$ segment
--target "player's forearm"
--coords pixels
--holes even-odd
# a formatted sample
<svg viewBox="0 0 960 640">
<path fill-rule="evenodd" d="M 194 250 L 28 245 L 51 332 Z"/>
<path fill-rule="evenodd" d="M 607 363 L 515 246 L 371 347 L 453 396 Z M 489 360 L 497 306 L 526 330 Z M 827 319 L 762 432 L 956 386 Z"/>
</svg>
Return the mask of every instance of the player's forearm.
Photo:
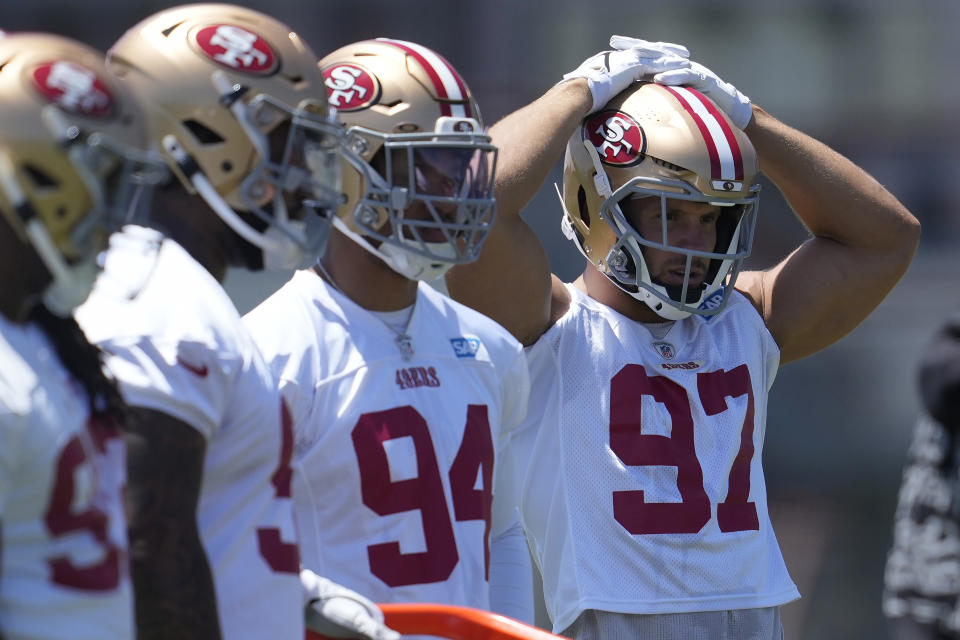
<svg viewBox="0 0 960 640">
<path fill-rule="evenodd" d="M 913 256 L 919 237 L 919 224 L 914 216 L 888 191 L 872 177 L 849 160 L 822 143 L 784 124 L 755 105 L 754 116 L 745 130 L 757 151 L 761 169 L 780 189 L 799 218 L 815 236 L 830 239 L 851 247 L 903 252 L 906 256 Z"/>
<path fill-rule="evenodd" d="M 498 215 L 518 215 L 538 191 L 553 167 L 561 157 L 570 136 L 592 105 L 592 97 L 585 79 L 581 78 L 557 84 L 534 102 L 510 114 L 495 124 L 490 131 L 493 142 L 498 148 L 498 160 L 496 174 L 496 193 L 498 204 Z"/>
<path fill-rule="evenodd" d="M 165 414 L 145 409 L 131 409 L 131 424 L 125 436 L 128 456 L 126 494 L 131 569 L 135 598 L 135 609 L 138 640 L 183 639 L 220 639 L 220 631 L 215 589 L 209 564 L 196 523 L 196 513 L 202 479 L 206 444 L 204 438 L 190 426 Z"/>
<path fill-rule="evenodd" d="M 213 582 L 203 548 L 198 543 L 181 546 L 180 551 L 172 556 L 164 554 L 151 554 L 147 548 L 131 557 L 131 568 L 135 594 L 135 614 L 138 640 L 159 640 L 167 638 L 190 639 L 217 639 L 221 637 Z"/>
</svg>

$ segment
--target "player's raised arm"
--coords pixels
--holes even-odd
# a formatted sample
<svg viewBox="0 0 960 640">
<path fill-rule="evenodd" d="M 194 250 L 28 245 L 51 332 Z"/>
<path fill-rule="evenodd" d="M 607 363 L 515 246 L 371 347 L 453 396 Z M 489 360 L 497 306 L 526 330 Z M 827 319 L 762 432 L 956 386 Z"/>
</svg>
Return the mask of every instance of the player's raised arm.
<svg viewBox="0 0 960 640">
<path fill-rule="evenodd" d="M 668 84 L 688 84 L 712 98 L 749 137 L 758 155 L 761 171 L 773 181 L 812 236 L 770 271 L 743 274 L 736 287 L 751 297 L 781 349 L 781 364 L 799 359 L 827 347 L 857 326 L 885 297 L 907 269 L 919 242 L 920 223 L 894 196 L 866 172 L 828 146 L 783 123 L 755 105 L 737 89 L 694 61 L 689 68 L 659 73 L 654 80 Z"/>
<path fill-rule="evenodd" d="M 534 342 L 550 324 L 552 315 L 551 277 L 546 253 L 532 230 L 519 214 L 540 188 L 577 126 L 586 115 L 603 107 L 609 99 L 643 76 L 688 65 L 685 48 L 667 43 L 637 41 L 626 50 L 601 52 L 589 58 L 537 100 L 505 117 L 490 129 L 490 134 L 499 154 L 495 181 L 498 212 L 480 257 L 476 262 L 454 268 L 447 274 L 446 282 L 452 297 L 495 319 L 525 345 Z M 567 295 L 562 286 L 556 286 L 556 296 Z"/>
<path fill-rule="evenodd" d="M 861 323 L 894 287 L 909 266 L 919 241 L 920 223 L 895 197 L 866 172 L 832 149 L 755 108 L 753 120 L 746 130 L 757 150 L 762 171 L 775 183 L 813 237 L 774 268 L 744 282 L 754 283 L 752 293 L 770 330 L 780 347 L 782 363 L 810 355 L 833 343 Z"/>
</svg>

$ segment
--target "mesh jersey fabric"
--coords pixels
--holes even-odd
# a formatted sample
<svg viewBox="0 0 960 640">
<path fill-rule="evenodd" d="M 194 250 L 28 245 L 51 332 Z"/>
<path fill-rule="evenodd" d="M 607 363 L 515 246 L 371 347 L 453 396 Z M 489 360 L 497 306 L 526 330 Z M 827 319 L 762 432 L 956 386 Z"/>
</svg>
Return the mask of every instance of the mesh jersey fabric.
<svg viewBox="0 0 960 640">
<path fill-rule="evenodd" d="M 560 634 L 573 640 L 608 640 L 616 638 L 642 638 L 646 640 L 783 640 L 784 634 L 778 606 L 769 608 L 694 612 L 674 614 L 644 615 L 614 613 L 592 610 L 583 611 L 575 622 Z"/>
<path fill-rule="evenodd" d="M 420 283 L 409 331 L 415 352 L 409 361 L 402 359 L 393 330 L 310 271 L 298 271 L 286 285 L 244 317 L 279 382 L 294 417 L 298 482 L 294 488 L 305 566 L 378 602 L 428 601 L 488 609 L 486 537 L 504 534 L 517 522 L 516 505 L 500 497 L 496 459 L 525 414 L 529 381 L 522 346 L 497 324 Z M 493 509 L 477 502 L 493 489 Z"/>
<path fill-rule="evenodd" d="M 115 427 L 91 418 L 86 393 L 61 364 L 55 348 L 41 329 L 32 325 L 15 325 L 0 315 L 0 557 L 0 629 L 7 640 L 57 638 L 96 639 L 133 637 L 133 594 L 126 562 L 127 539 L 122 494 L 125 477 L 124 444 Z"/>
<path fill-rule="evenodd" d="M 523 524 L 543 578 L 546 607 L 557 633 L 568 627 L 584 609 L 649 614 L 757 608 L 779 605 L 800 597 L 785 568 L 767 511 L 761 458 L 768 392 L 776 373 L 780 352 L 756 311 L 744 297 L 735 291 L 724 311 L 709 318 L 693 316 L 675 323 L 661 340 L 655 339 L 646 328 L 568 286 L 572 299 L 569 310 L 527 351 L 532 385 L 529 413 L 504 462 L 517 490 Z"/>
</svg>

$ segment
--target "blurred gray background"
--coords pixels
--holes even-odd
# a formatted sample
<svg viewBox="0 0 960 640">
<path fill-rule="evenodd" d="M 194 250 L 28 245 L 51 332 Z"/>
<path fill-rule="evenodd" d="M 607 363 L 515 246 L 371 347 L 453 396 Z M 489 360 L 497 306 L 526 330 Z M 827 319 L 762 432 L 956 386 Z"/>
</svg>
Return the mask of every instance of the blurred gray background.
<svg viewBox="0 0 960 640">
<path fill-rule="evenodd" d="M 535 98 L 589 55 L 605 47 L 611 33 L 684 43 L 693 55 L 772 113 L 840 150 L 876 176 L 920 218 L 925 232 L 916 262 L 892 294 L 864 324 L 826 352 L 782 368 L 773 390 L 764 455 L 772 514 L 786 560 L 804 598 L 782 610 L 788 639 L 888 638 L 880 610 L 882 576 L 901 468 L 918 404 L 914 378 L 917 356 L 947 311 L 960 306 L 960 134 L 960 84 L 956 68 L 960 59 L 960 3 L 955 0 L 803 0 L 675 0 L 671 2 L 478 0 L 466 2 L 375 0 L 243 0 L 237 3 L 263 10 L 290 24 L 320 55 L 360 38 L 387 36 L 415 41 L 436 49 L 457 67 L 477 97 L 488 125 Z M 104 50 L 137 20 L 176 2 L 135 0 L 0 0 L 0 29 L 48 31 L 73 36 Z M 752 266 L 765 267 L 782 257 L 806 235 L 775 189 L 765 183 Z M 583 267 L 579 255 L 559 233 L 559 209 L 552 188 L 544 188 L 525 215 L 543 237 L 557 274 L 573 279 Z M 226 286 L 242 312 L 250 309 L 290 275 L 235 273 L 229 275 Z"/>
</svg>

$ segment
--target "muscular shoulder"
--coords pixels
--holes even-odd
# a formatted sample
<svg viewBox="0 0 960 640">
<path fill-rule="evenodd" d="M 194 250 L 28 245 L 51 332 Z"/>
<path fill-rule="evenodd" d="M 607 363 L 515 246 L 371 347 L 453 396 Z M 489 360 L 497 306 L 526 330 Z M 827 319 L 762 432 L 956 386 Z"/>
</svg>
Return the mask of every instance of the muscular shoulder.
<svg viewBox="0 0 960 640">
<path fill-rule="evenodd" d="M 350 311 L 347 301 L 334 294 L 321 279 L 309 270 L 297 271 L 291 279 L 243 317 L 243 321 L 275 376 L 289 380 L 304 379 L 321 380 L 332 371 L 338 371 L 350 366 L 347 346 L 352 341 Z"/>
<path fill-rule="evenodd" d="M 764 314 L 764 289 L 765 285 L 764 276 L 765 272 L 761 271 L 745 271 L 739 275 L 736 282 L 735 293 L 739 292 L 753 307 L 762 318 Z"/>
<path fill-rule="evenodd" d="M 551 303 L 550 318 L 548 328 L 554 324 L 569 311 L 572 304 L 574 295 L 568 287 L 569 286 L 561 281 L 556 275 L 551 275 Z"/>
<path fill-rule="evenodd" d="M 582 281 L 565 283 L 554 275 L 552 289 L 551 321 L 545 333 L 549 332 L 552 328 L 568 323 L 580 314 L 584 314 L 614 318 L 623 318 L 620 314 L 608 306 L 589 296 L 582 287 Z"/>
<path fill-rule="evenodd" d="M 561 333 L 583 324 L 599 323 L 612 326 L 617 331 L 634 332 L 640 324 L 625 316 L 609 306 L 591 297 L 577 287 L 576 283 L 560 283 L 561 290 L 555 291 L 555 317 L 551 327 L 544 335 Z M 734 289 L 723 309 L 714 315 L 706 316 L 693 315 L 679 322 L 687 323 L 695 332 L 704 331 L 710 332 L 722 328 L 755 335 L 759 332 L 765 332 L 762 318 L 749 297 Z"/>
<path fill-rule="evenodd" d="M 707 321 L 714 318 L 721 318 L 730 315 L 736 315 L 744 318 L 748 318 L 757 323 L 763 324 L 763 318 L 756 302 L 750 291 L 743 291 L 738 287 L 731 292 L 726 305 L 721 311 L 713 316 L 702 316 Z"/>
</svg>

